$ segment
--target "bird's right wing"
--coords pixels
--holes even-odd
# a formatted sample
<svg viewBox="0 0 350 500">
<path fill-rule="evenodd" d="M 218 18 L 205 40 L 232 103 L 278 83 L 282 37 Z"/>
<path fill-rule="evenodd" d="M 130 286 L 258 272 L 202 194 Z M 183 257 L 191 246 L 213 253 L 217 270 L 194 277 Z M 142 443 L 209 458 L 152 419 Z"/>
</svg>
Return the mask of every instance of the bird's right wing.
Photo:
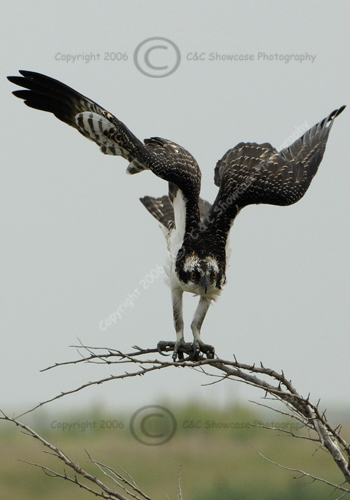
<svg viewBox="0 0 350 500">
<path fill-rule="evenodd" d="M 149 168 L 154 174 L 170 183 L 173 195 L 178 189 L 182 193 L 185 205 L 185 210 L 181 212 L 184 224 L 189 232 L 199 221 L 199 210 L 198 206 L 201 178 L 201 173 L 197 163 L 190 153 L 180 146 L 170 141 L 156 137 L 141 142 L 119 119 L 93 101 L 59 81 L 39 73 L 28 71 L 20 71 L 21 76 L 14 76 L 8 77 L 9 81 L 25 89 L 12 92 L 17 97 L 23 99 L 26 105 L 33 108 L 53 113 L 57 118 L 78 130 L 83 135 L 97 144 L 103 153 L 111 155 L 119 155 L 126 159 L 130 162 L 127 172 L 133 174 Z"/>
<path fill-rule="evenodd" d="M 7 80 L 26 89 L 12 92 L 17 97 L 23 99 L 26 105 L 32 108 L 52 113 L 60 120 L 77 129 L 80 133 L 100 146 L 101 151 L 106 154 L 119 155 L 131 162 L 139 157 L 144 149 L 143 143 L 118 119 L 98 104 L 57 80 L 39 73 L 20 70 L 21 77 L 11 75 Z"/>
</svg>

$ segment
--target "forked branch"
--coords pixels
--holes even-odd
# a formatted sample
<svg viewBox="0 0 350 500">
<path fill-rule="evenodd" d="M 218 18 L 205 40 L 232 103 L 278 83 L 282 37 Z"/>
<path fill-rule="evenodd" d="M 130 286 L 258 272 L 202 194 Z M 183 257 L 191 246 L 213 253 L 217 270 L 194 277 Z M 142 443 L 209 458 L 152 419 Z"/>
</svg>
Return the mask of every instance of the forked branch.
<svg viewBox="0 0 350 500">
<path fill-rule="evenodd" d="M 79 358 L 68 362 L 54 364 L 45 370 L 83 363 L 102 364 L 119 367 L 123 367 L 123 372 L 114 374 L 106 378 L 98 379 L 61 393 L 50 399 L 39 404 L 27 412 L 31 412 L 44 405 L 92 386 L 112 381 L 146 375 L 156 370 L 173 369 L 181 367 L 198 371 L 207 377 L 214 377 L 217 382 L 224 379 L 237 380 L 264 391 L 265 397 L 283 403 L 287 411 L 276 410 L 295 419 L 299 422 L 299 428 L 308 429 L 309 435 L 303 436 L 287 431 L 292 437 L 300 437 L 308 439 L 321 446 L 329 453 L 344 477 L 345 483 L 350 484 L 350 446 L 340 434 L 340 427 L 334 428 L 328 423 L 325 412 L 319 413 L 319 403 L 313 404 L 308 397 L 301 396 L 283 372 L 279 373 L 261 364 L 259 366 L 240 363 L 236 358 L 232 360 L 214 359 L 186 360 L 173 362 L 156 357 L 150 360 L 150 355 L 157 353 L 156 349 L 145 349 L 135 346 L 132 353 L 124 353 L 115 349 L 85 346 L 81 345 L 72 347 L 78 348 Z M 109 498 L 125 500 L 124 496 L 109 488 L 101 481 L 88 473 L 75 464 L 60 450 L 46 441 L 33 431 L 16 419 L 3 415 L 3 419 L 8 420 L 21 427 L 47 447 L 62 461 L 78 475 L 73 478 L 68 477 L 65 473 L 61 475 L 43 466 L 39 466 L 47 473 L 52 474 L 75 483 L 102 498 Z M 113 480 L 131 498 L 150 500 L 145 494 L 138 489 L 134 481 L 126 478 L 104 464 L 91 460 L 104 475 Z M 350 493 L 350 489 L 343 485 L 339 486 L 305 472 L 298 471 L 302 474 L 332 486 L 345 494 Z M 81 482 L 79 477 L 83 478 L 99 487 L 103 493 L 98 493 Z M 125 372 L 125 367 L 131 368 Z"/>
</svg>

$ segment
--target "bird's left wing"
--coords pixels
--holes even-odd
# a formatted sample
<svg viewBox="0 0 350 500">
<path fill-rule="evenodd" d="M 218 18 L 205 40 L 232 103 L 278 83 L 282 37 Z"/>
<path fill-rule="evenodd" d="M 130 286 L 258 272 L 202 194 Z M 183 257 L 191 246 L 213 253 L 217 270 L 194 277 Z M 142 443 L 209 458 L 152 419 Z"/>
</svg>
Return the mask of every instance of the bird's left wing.
<svg viewBox="0 0 350 500">
<path fill-rule="evenodd" d="M 241 143 L 229 150 L 217 164 L 215 170 L 215 183 L 220 189 L 213 205 L 206 217 L 204 227 L 210 229 L 213 221 L 218 231 L 222 231 L 222 236 L 226 238 L 235 217 L 242 208 L 250 204 L 267 204 L 284 206 L 294 204 L 303 197 L 316 173 L 324 153 L 329 133 L 335 119 L 343 110 L 346 106 L 343 106 L 315 125 L 293 144 L 279 152 L 268 143 L 261 144 L 251 143 Z"/>
</svg>

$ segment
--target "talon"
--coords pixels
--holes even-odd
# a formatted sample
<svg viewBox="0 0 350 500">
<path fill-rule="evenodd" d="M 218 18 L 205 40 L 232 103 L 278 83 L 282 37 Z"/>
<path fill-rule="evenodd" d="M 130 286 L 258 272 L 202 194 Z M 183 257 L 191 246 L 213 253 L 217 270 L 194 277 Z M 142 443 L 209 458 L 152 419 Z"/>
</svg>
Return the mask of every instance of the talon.
<svg viewBox="0 0 350 500">
<path fill-rule="evenodd" d="M 188 348 L 189 344 L 184 341 L 184 339 L 179 340 L 181 341 L 176 341 L 174 345 L 173 361 L 175 362 L 178 357 L 179 362 L 184 360 L 184 352 L 188 353 Z"/>
<path fill-rule="evenodd" d="M 200 351 L 201 351 L 200 345 L 198 341 L 194 341 L 192 345 L 192 352 L 190 356 L 189 357 L 190 360 L 197 361 L 199 360 Z"/>
<path fill-rule="evenodd" d="M 171 355 L 170 354 L 166 354 L 161 351 L 161 350 L 157 348 L 158 353 L 162 355 L 163 356 L 167 357 Z"/>
<path fill-rule="evenodd" d="M 206 355 L 207 359 L 214 359 L 215 354 L 215 350 L 213 346 L 204 343 L 200 340 L 195 340 L 193 343 L 193 359 L 195 360 L 199 360 L 200 358 L 200 354 L 201 352 Z"/>
<path fill-rule="evenodd" d="M 201 352 L 205 355 L 207 359 L 213 359 L 215 354 L 215 350 L 213 346 L 206 344 L 199 340 L 196 340 L 192 343 L 186 342 L 183 340 L 175 342 L 171 341 L 162 341 L 158 342 L 157 347 L 157 351 L 163 356 L 170 356 L 170 354 L 165 354 L 165 352 L 169 352 L 173 351 L 172 358 L 175 363 L 176 360 L 183 361 L 197 361 L 205 358 L 201 357 Z M 184 354 L 188 355 L 185 359 Z"/>
<path fill-rule="evenodd" d="M 207 359 L 214 359 L 215 353 L 215 348 L 214 350 L 213 346 L 209 346 L 212 348 L 212 351 L 208 352 L 207 355 Z"/>
<path fill-rule="evenodd" d="M 166 354 L 162 351 L 170 351 L 174 349 L 174 347 L 175 343 L 171 341 L 159 341 L 157 345 L 157 349 L 158 353 L 162 355 L 167 357 L 171 355 L 170 354 Z M 170 349 L 167 349 L 168 348 Z"/>
<path fill-rule="evenodd" d="M 164 351 L 166 352 L 173 351 L 172 357 L 174 362 L 178 359 L 183 361 L 184 357 L 183 354 L 185 351 L 188 355 L 188 352 L 190 344 L 186 343 L 185 344 L 184 340 L 178 342 L 168 341 L 162 341 L 158 342 L 157 347 L 157 351 L 163 356 L 170 356 L 170 354 L 165 354 Z"/>
<path fill-rule="evenodd" d="M 178 343 L 174 343 L 174 348 L 172 358 L 174 363 L 176 361 L 178 354 L 178 346 L 176 344 Z"/>
</svg>

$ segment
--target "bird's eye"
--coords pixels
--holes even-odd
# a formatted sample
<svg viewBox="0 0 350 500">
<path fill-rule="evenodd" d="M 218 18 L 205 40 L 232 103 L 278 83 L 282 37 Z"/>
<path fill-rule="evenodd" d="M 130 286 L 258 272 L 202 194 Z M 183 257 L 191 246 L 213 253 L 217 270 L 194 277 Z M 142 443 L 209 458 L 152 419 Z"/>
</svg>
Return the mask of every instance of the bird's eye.
<svg viewBox="0 0 350 500">
<path fill-rule="evenodd" d="M 197 276 L 196 273 L 197 272 L 192 271 L 191 274 L 191 279 L 195 280 Z"/>
<path fill-rule="evenodd" d="M 212 279 L 216 279 L 217 275 L 217 274 L 214 270 L 211 275 Z"/>
</svg>

